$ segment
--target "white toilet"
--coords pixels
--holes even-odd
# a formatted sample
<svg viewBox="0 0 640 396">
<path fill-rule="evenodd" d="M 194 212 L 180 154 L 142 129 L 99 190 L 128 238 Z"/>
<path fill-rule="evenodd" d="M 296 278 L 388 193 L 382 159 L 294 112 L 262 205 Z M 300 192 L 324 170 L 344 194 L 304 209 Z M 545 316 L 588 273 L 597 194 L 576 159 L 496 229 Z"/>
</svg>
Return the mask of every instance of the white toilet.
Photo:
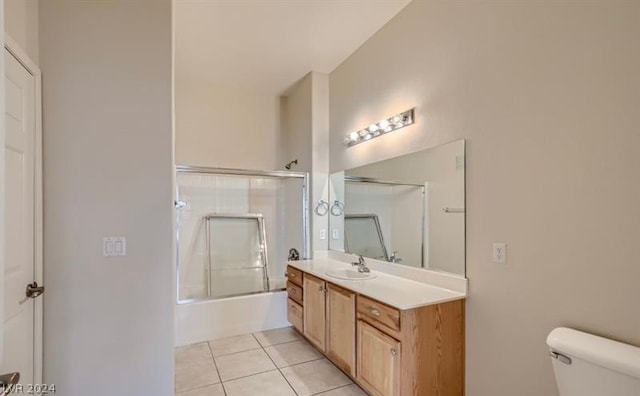
<svg viewBox="0 0 640 396">
<path fill-rule="evenodd" d="M 547 343 L 550 349 L 557 385 L 561 396 L 640 396 L 640 348 L 608 339 L 567 328 L 560 327 L 553 330 L 547 337 Z"/>
</svg>

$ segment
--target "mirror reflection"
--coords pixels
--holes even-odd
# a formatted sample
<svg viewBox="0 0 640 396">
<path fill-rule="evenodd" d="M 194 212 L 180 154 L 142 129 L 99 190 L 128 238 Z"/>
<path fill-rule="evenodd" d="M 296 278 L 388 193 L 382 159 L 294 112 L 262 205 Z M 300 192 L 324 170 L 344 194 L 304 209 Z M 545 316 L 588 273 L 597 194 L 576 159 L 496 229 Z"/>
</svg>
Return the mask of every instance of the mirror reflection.
<svg viewBox="0 0 640 396">
<path fill-rule="evenodd" d="M 331 203 L 344 206 L 343 210 L 331 213 L 330 226 L 332 230 L 331 249 L 361 255 L 398 264 L 465 275 L 465 168 L 464 164 L 465 142 L 460 140 L 433 148 L 331 174 Z"/>
</svg>

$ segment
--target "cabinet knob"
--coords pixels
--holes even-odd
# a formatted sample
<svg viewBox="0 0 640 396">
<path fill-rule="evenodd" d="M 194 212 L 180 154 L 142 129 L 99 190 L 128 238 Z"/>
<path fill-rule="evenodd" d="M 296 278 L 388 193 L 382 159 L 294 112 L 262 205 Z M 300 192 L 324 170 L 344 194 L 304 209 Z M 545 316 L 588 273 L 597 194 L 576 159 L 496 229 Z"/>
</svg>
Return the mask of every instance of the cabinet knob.
<svg viewBox="0 0 640 396">
<path fill-rule="evenodd" d="M 372 308 L 370 312 L 371 312 L 371 314 L 377 317 L 379 317 L 381 315 L 380 311 L 374 308 Z"/>
<path fill-rule="evenodd" d="M 393 348 L 390 351 L 391 355 L 393 356 L 397 356 L 398 354 L 398 353 L 397 349 Z"/>
</svg>

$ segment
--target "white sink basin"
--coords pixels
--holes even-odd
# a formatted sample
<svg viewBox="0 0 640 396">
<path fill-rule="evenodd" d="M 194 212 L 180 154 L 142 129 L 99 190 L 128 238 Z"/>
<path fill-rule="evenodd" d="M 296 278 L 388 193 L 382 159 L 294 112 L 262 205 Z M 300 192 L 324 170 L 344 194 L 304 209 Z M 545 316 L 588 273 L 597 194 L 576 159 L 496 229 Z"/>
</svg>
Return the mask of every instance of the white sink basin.
<svg viewBox="0 0 640 396">
<path fill-rule="evenodd" d="M 372 273 L 361 273 L 356 270 L 352 269 L 337 269 L 335 270 L 326 271 L 326 275 L 333 278 L 345 280 L 367 280 L 372 279 L 376 277 L 376 275 Z"/>
</svg>

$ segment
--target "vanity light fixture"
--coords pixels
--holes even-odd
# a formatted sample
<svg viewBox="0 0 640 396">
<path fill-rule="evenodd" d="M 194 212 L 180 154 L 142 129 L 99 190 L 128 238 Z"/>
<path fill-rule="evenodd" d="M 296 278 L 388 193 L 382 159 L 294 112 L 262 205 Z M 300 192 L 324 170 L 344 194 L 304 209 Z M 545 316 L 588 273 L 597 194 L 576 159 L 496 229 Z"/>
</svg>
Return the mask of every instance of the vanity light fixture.
<svg viewBox="0 0 640 396">
<path fill-rule="evenodd" d="M 385 134 L 412 124 L 414 123 L 414 109 L 408 110 L 393 116 L 382 120 L 377 123 L 372 124 L 365 128 L 359 131 L 355 131 L 351 132 L 344 137 L 344 144 L 350 147 L 357 144 L 367 141 L 371 139 Z"/>
</svg>

